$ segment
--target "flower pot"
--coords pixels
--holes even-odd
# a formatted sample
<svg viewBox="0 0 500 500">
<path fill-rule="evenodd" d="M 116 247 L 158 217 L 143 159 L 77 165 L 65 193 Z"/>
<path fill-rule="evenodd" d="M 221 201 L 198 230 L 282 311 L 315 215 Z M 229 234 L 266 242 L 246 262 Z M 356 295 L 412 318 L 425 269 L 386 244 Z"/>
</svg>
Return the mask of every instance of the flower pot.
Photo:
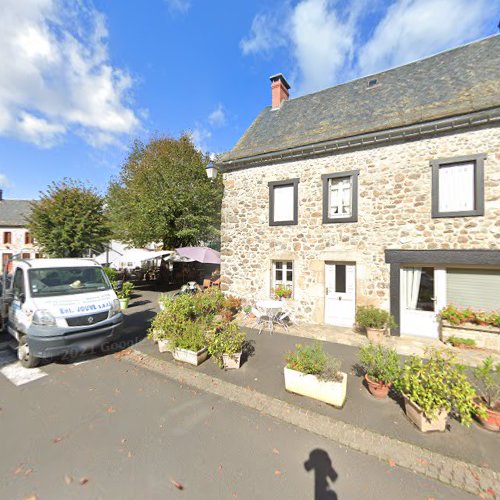
<svg viewBox="0 0 500 500">
<path fill-rule="evenodd" d="M 172 348 L 170 344 L 170 340 L 166 339 L 160 339 L 158 340 L 158 344 L 159 352 L 161 353 L 168 352 L 172 352 L 173 349 Z"/>
<path fill-rule="evenodd" d="M 369 378 L 368 375 L 365 375 L 365 379 L 368 387 L 369 392 L 377 399 L 386 399 L 392 384 L 391 383 L 385 384 L 382 382 L 374 381 Z"/>
<path fill-rule="evenodd" d="M 128 297 L 127 299 L 119 299 L 120 305 L 121 310 L 124 310 L 128 308 L 129 301 Z"/>
<path fill-rule="evenodd" d="M 428 419 L 424 414 L 420 407 L 403 394 L 406 414 L 411 421 L 423 432 L 436 431 L 440 431 L 442 432 L 446 430 L 446 424 L 449 411 L 442 410 L 432 419 Z"/>
<path fill-rule="evenodd" d="M 197 352 L 185 349 L 179 348 L 175 348 L 173 352 L 173 356 L 176 360 L 184 362 L 197 366 L 205 361 L 208 357 L 208 351 L 206 346 Z"/>
<path fill-rule="evenodd" d="M 344 405 L 346 397 L 347 377 L 346 373 L 341 372 L 342 378 L 342 382 L 330 381 L 324 381 L 320 380 L 314 375 L 302 373 L 285 367 L 284 369 L 285 387 L 287 391 L 313 398 L 325 402 L 334 406 L 340 408 Z"/>
<path fill-rule="evenodd" d="M 488 408 L 484 402 L 484 400 L 477 401 L 478 405 L 482 405 L 485 409 L 487 414 L 486 418 L 477 415 L 477 417 L 483 427 L 491 431 L 500 432 L 500 401 L 497 401 L 493 408 Z"/>
<path fill-rule="evenodd" d="M 242 354 L 241 352 L 230 355 L 228 354 L 222 354 L 223 360 L 223 365 L 225 369 L 239 369 L 241 365 L 241 358 Z"/>
<path fill-rule="evenodd" d="M 366 331 L 367 337 L 370 341 L 375 342 L 381 341 L 384 337 L 385 329 L 368 328 L 367 326 Z"/>
</svg>

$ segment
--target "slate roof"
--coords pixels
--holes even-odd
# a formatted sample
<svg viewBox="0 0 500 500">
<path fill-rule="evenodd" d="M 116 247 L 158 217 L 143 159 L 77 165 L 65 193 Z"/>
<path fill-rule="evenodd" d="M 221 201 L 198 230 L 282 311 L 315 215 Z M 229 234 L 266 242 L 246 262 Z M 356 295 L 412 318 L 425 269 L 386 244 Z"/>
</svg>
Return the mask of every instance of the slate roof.
<svg viewBox="0 0 500 500">
<path fill-rule="evenodd" d="M 268 106 L 259 115 L 231 151 L 222 157 L 221 163 L 277 151 L 379 131 L 465 114 L 500 106 L 500 34 L 490 37 L 402 66 L 284 102 L 277 111 Z M 369 89 L 368 81 L 377 79 L 377 84 Z"/>
<path fill-rule="evenodd" d="M 31 208 L 32 200 L 6 200 L 4 199 L 0 201 L 0 226 L 7 227 L 11 226 L 16 227 L 24 227 L 26 224 L 26 217 L 30 214 Z"/>
</svg>

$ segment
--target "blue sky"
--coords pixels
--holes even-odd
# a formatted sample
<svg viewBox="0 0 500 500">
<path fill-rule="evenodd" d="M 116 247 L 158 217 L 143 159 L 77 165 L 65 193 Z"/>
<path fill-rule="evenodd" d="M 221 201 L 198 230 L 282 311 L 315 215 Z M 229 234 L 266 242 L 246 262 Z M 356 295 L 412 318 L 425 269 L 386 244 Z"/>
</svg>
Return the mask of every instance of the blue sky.
<svg viewBox="0 0 500 500">
<path fill-rule="evenodd" d="M 88 180 L 104 192 L 111 176 L 116 175 L 133 138 L 147 139 L 156 132 L 176 136 L 188 130 L 198 147 L 208 152 L 221 152 L 231 148 L 263 107 L 270 104 L 269 75 L 282 71 L 292 85 L 291 98 L 421 58 L 496 33 L 499 14 L 491 0 L 353 0 L 349 1 L 319 0 L 147 0 L 78 0 L 1 0 L 0 13 L 0 184 L 7 198 L 32 198 L 52 181 L 67 177 Z"/>
</svg>

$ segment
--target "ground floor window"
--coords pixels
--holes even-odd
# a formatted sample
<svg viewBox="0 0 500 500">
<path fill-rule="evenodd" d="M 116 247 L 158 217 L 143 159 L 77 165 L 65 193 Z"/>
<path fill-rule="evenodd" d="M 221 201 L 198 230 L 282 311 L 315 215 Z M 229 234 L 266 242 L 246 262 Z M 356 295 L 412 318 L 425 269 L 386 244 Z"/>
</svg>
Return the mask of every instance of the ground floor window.
<svg viewBox="0 0 500 500">
<path fill-rule="evenodd" d="M 273 261 L 272 272 L 272 288 L 274 289 L 280 286 L 293 290 L 293 261 Z"/>
<path fill-rule="evenodd" d="M 447 293 L 447 298 L 446 302 L 461 308 L 469 307 L 476 310 L 481 310 L 490 311 L 497 310 L 500 306 L 500 269 L 478 269 L 456 268 L 448 268 L 446 273 Z"/>
<path fill-rule="evenodd" d="M 434 268 L 428 267 L 410 267 L 404 269 L 403 281 L 405 305 L 407 309 L 425 311 L 434 311 L 435 300 L 434 281 Z"/>
</svg>

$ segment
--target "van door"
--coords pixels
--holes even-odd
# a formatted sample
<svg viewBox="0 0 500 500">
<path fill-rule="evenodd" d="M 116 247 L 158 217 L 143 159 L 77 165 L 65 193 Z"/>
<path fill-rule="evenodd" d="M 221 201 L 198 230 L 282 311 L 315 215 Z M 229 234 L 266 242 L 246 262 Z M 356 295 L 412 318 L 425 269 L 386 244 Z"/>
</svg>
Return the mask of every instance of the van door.
<svg viewBox="0 0 500 500">
<path fill-rule="evenodd" d="M 23 307 L 26 299 L 25 276 L 23 271 L 20 267 L 15 270 L 12 285 L 13 299 L 9 309 L 8 317 L 10 326 L 18 332 L 24 333 L 27 331 L 28 319 Z"/>
</svg>

